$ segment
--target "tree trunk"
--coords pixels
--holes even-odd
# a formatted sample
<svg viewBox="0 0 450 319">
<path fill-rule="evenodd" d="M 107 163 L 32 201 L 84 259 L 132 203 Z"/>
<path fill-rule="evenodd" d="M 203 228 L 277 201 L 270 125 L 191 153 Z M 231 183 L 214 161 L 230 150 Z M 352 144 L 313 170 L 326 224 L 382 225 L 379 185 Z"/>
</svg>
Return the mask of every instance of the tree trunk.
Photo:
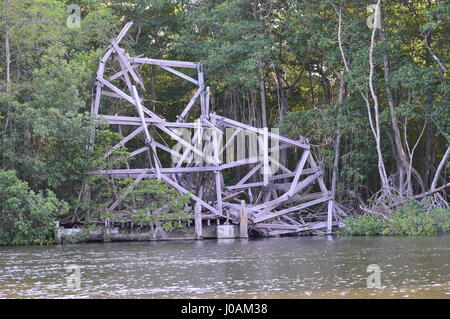
<svg viewBox="0 0 450 319">
<path fill-rule="evenodd" d="M 436 171 L 435 175 L 431 184 L 430 190 L 432 190 L 436 188 L 437 182 L 441 173 L 442 170 L 446 164 L 450 156 L 450 145 L 449 145 Z"/>
<path fill-rule="evenodd" d="M 386 52 L 383 56 L 384 76 L 385 83 L 385 87 L 388 103 L 390 114 L 391 122 L 393 130 L 393 138 L 396 151 L 393 155 L 397 155 L 398 159 L 396 162 L 399 176 L 399 188 L 402 188 L 403 182 L 403 171 L 410 171 L 408 158 L 407 157 L 402 144 L 400 131 L 398 123 L 398 119 L 395 110 L 394 102 L 394 98 L 391 90 L 388 84 L 390 77 L 390 73 L 389 60 Z M 383 27 L 380 30 L 380 39 L 383 43 L 386 39 Z"/>
</svg>

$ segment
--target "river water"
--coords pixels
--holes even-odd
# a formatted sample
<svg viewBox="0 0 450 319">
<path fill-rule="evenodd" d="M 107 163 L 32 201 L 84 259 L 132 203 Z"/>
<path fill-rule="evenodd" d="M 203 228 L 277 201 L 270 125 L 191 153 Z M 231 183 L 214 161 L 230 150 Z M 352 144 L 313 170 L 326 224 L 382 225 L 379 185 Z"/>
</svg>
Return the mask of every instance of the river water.
<svg viewBox="0 0 450 319">
<path fill-rule="evenodd" d="M 450 298 L 450 236 L 435 237 L 312 237 L 247 240 L 208 240 L 204 241 L 101 243 L 65 245 L 42 247 L 0 247 L 0 298 L 218 298 Z M 367 288 L 367 279 L 369 275 L 379 276 L 379 288 Z M 367 272 L 367 267 L 372 264 L 378 265 L 380 273 Z M 66 268 L 70 265 L 75 265 L 73 270 Z M 369 282 L 376 283 L 376 276 Z"/>
</svg>

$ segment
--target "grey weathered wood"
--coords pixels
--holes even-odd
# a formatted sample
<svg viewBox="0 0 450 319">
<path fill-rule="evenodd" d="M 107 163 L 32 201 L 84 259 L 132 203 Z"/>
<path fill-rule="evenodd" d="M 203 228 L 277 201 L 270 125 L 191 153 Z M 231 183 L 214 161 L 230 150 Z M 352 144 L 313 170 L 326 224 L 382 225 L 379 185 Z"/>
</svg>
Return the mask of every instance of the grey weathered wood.
<svg viewBox="0 0 450 319">
<path fill-rule="evenodd" d="M 201 203 L 199 202 L 195 202 L 195 235 L 196 239 L 201 239 L 203 238 L 202 227 L 202 220 L 201 207 Z"/>
<path fill-rule="evenodd" d="M 299 163 L 298 164 L 297 169 L 295 174 L 294 179 L 289 190 L 287 194 L 289 197 L 293 195 L 299 179 L 301 175 L 302 171 L 310 154 L 310 152 L 309 150 L 305 150 L 303 153 Z"/>
<path fill-rule="evenodd" d="M 134 185 L 147 178 L 160 178 L 168 185 L 182 194 L 188 194 L 195 203 L 192 218 L 195 222 L 196 238 L 202 238 L 201 220 L 215 219 L 218 224 L 226 220 L 231 220 L 235 223 L 239 223 L 241 237 L 246 237 L 249 221 L 252 228 L 268 235 L 276 235 L 323 229 L 331 230 L 341 213 L 335 214 L 338 209 L 325 185 L 321 171 L 310 152 L 310 146 L 306 139 L 293 140 L 271 132 L 266 128 L 258 128 L 209 112 L 210 89 L 205 83 L 203 68 L 201 64 L 193 62 L 161 60 L 138 57 L 131 58 L 119 44 L 131 26 L 129 22 L 110 44 L 99 63 L 95 85 L 95 95 L 91 103 L 92 120 L 100 119 L 113 125 L 137 127 L 112 148 L 115 149 L 123 146 L 142 132 L 145 134 L 145 143 L 129 154 L 133 156 L 147 152 L 149 156 L 149 161 L 144 168 L 130 168 L 128 163 L 126 169 L 103 169 L 87 172 L 88 175 L 109 176 L 116 178 L 135 178 L 129 190 L 114 200 L 110 200 L 108 210 L 113 211 Z M 137 90 L 135 84 L 144 88 L 140 68 L 144 64 L 156 65 L 199 87 L 175 122 L 168 122 L 164 118 L 145 107 L 144 103 L 149 100 Z M 243 159 L 234 159 L 234 139 L 240 132 L 256 134 L 260 152 Z M 135 107 L 135 116 L 100 114 L 102 95 L 128 102 Z M 294 172 L 277 161 L 273 154 L 285 149 L 303 150 L 303 154 L 297 164 Z M 245 175 L 239 178 L 237 183 L 224 187 L 222 172 L 242 166 Z M 305 222 L 302 218 L 305 209 L 317 205 L 322 207 L 324 202 L 328 202 L 328 210 L 324 214 L 321 209 L 314 216 L 314 222 Z M 200 103 L 200 119 L 194 123 L 184 121 Z M 171 154 L 173 162 L 170 167 L 164 167 L 165 163 L 161 163 L 158 152 Z M 197 80 L 174 68 L 191 68 L 197 71 Z M 194 137 L 189 136 L 187 140 L 179 132 L 180 128 L 196 129 Z M 171 148 L 166 140 L 167 136 L 184 148 L 182 152 Z M 227 140 L 223 146 L 222 138 L 224 131 L 229 128 L 235 130 Z M 209 128 L 219 135 L 206 140 Z M 208 188 L 207 193 L 202 195 L 203 189 L 194 183 L 204 183 Z M 106 68 L 113 70 L 113 75 L 105 79 Z M 221 163 L 223 151 L 227 150 L 227 162 Z M 321 192 L 310 193 L 317 182 Z M 280 172 L 269 171 L 270 165 L 278 167 Z M 153 137 L 150 132 L 164 141 L 160 144 Z M 204 151 L 204 147 L 214 150 L 212 154 Z M 119 79 L 123 81 L 122 85 L 111 82 Z M 155 234 L 159 233 L 164 237 L 162 230 L 155 229 Z M 246 198 L 249 202 L 242 206 L 242 199 Z M 111 149 L 103 155 L 107 157 L 112 153 Z M 90 142 L 94 141 L 95 135 L 91 133 Z M 304 168 L 308 161 L 310 168 Z M 269 148 L 269 138 L 273 144 Z M 207 178 L 215 179 L 208 183 Z M 256 174 L 263 168 L 262 174 Z M 94 148 L 89 146 L 90 152 Z M 120 69 L 114 69 L 118 65 Z"/>
<path fill-rule="evenodd" d="M 160 66 L 176 67 L 197 69 L 195 68 L 197 68 L 199 64 L 198 63 L 182 61 L 164 60 L 159 59 L 141 58 L 131 58 L 131 61 L 135 63 L 144 64 L 148 64 Z"/>
<path fill-rule="evenodd" d="M 111 211 L 115 209 L 120 203 L 129 193 L 144 177 L 145 173 L 141 173 L 127 189 L 124 194 L 120 195 L 118 199 L 112 204 L 108 207 L 108 211 Z"/>
<path fill-rule="evenodd" d="M 189 113 L 191 109 L 194 105 L 197 100 L 203 89 L 201 88 L 199 88 L 196 92 L 180 115 L 179 118 L 184 120 Z"/>
<path fill-rule="evenodd" d="M 329 200 L 331 196 L 322 196 L 324 197 L 308 202 L 295 206 L 268 214 L 258 215 L 254 218 L 254 222 L 256 223 L 270 219 L 292 212 L 301 210 L 309 207 Z"/>
<path fill-rule="evenodd" d="M 160 66 L 161 68 L 166 70 L 188 81 L 198 86 L 200 82 L 187 75 L 172 68 L 167 66 Z"/>
<path fill-rule="evenodd" d="M 241 238 L 248 238 L 248 223 L 247 210 L 246 206 L 245 201 L 242 201 L 241 203 L 241 207 L 239 217 L 239 228 L 240 232 L 239 234 Z"/>
</svg>

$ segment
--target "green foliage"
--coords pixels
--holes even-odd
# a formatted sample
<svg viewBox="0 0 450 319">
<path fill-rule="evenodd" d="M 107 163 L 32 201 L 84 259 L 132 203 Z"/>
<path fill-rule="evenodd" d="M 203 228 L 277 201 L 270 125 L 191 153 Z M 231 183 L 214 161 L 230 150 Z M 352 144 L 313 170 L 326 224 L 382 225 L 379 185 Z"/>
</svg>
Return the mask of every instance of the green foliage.
<svg viewBox="0 0 450 319">
<path fill-rule="evenodd" d="M 108 200 L 124 192 L 131 181 L 83 175 L 86 170 L 125 167 L 144 167 L 149 163 L 138 157 L 134 161 L 128 158 L 129 152 L 142 146 L 142 136 L 113 151 L 106 160 L 102 155 L 121 139 L 116 128 L 99 123 L 93 128 L 89 119 L 92 89 L 99 58 L 125 22 L 133 21 L 134 25 L 120 44 L 131 56 L 142 55 L 162 59 L 198 61 L 204 64 L 207 85 L 211 86 L 211 111 L 258 127 L 262 126 L 262 98 L 266 100 L 267 123 L 269 127 L 279 126 L 283 134 L 295 139 L 304 136 L 315 146 L 312 151 L 324 168 L 325 183 L 330 186 L 337 136 L 341 135 L 337 200 L 354 204 L 356 197 L 365 200 L 379 189 L 377 159 L 365 102 L 360 95 L 360 89 L 368 95 L 368 54 L 371 31 L 366 25 L 368 1 L 345 0 L 341 1 L 231 0 L 141 0 L 117 1 L 87 0 L 11 0 L 0 2 L 0 167 L 5 170 L 15 170 L 19 179 L 27 182 L 28 187 L 38 196 L 40 190 L 50 190 L 55 194 L 43 198 L 62 198 L 70 205 L 70 220 L 89 220 L 93 212 L 104 210 Z M 403 146 L 412 147 L 426 124 L 423 136 L 414 153 L 413 164 L 428 190 L 433 169 L 427 173 L 425 168 L 437 167 L 450 140 L 450 112 L 448 75 L 443 74 L 431 52 L 449 69 L 448 39 L 450 6 L 447 1 L 394 1 L 382 1 L 382 12 L 385 40 L 381 40 L 377 31 L 374 52 L 374 88 L 379 98 L 382 151 L 388 175 L 397 174 L 399 161 L 393 146 L 393 132 L 386 88 L 391 88 Z M 170 121 L 186 106 L 196 87 L 159 68 L 144 65 L 141 69 L 146 90 L 146 106 Z M 168 220 L 180 212 L 181 198 L 164 186 L 146 181 L 129 194 L 120 208 L 136 210 L 136 223 L 153 226 L 157 214 Z M 405 216 L 398 211 L 388 226 L 371 218 L 347 221 L 355 233 L 429 233 L 445 210 L 414 214 L 407 206 Z M 338 103 L 340 77 L 344 68 L 337 40 L 338 12 L 342 13 L 343 50 L 352 71 L 344 73 L 343 102 Z M 101 98 L 104 113 L 135 116 L 134 109 L 124 102 L 105 96 Z M 78 4 L 81 8 L 81 28 L 66 28 L 67 4 Z M 389 57 L 390 79 L 385 84 L 383 53 Z M 90 186 L 91 200 L 79 200 L 80 191 L 86 185 Z M 93 152 L 86 152 L 92 133 L 97 137 Z M 7 84 L 7 42 L 9 46 L 11 62 L 9 66 L 10 80 Z M 292 169 L 298 154 L 289 154 L 287 165 Z M 447 180 L 450 164 L 446 164 L 441 176 Z M 413 192 L 423 191 L 414 177 Z M 194 78 L 197 70 L 182 70 Z M 130 127 L 122 127 L 124 136 L 132 132 Z M 164 165 L 169 163 L 170 155 L 160 158 Z M 163 227 L 170 229 L 177 226 L 166 221 Z M 231 171 L 226 180 L 237 178 Z M 430 52 L 423 37 L 428 36 Z"/>
<path fill-rule="evenodd" d="M 15 171 L 8 171 L 0 170 L 0 245 L 47 244 L 54 242 L 52 236 L 57 218 L 67 212 L 68 207 L 66 203 L 58 199 L 51 191 L 35 193 L 34 191 L 30 190 L 26 182 L 20 181 L 16 176 Z"/>
<path fill-rule="evenodd" d="M 343 236 L 350 235 L 377 235 L 381 234 L 384 226 L 384 221 L 378 217 L 372 216 L 359 216 L 357 217 L 352 217 L 346 218 L 343 222 L 345 226 L 339 230 L 339 235 Z"/>
<path fill-rule="evenodd" d="M 140 228 L 146 228 L 150 226 L 159 226 L 166 231 L 170 231 L 183 228 L 190 217 L 191 213 L 185 211 L 186 206 L 190 200 L 189 194 L 181 195 L 175 190 L 169 187 L 161 180 L 150 179 L 142 181 L 129 192 L 129 186 L 134 182 L 128 178 L 117 182 L 119 196 L 127 194 L 121 205 L 131 212 L 125 216 L 120 216 L 113 213 L 101 213 L 99 218 L 104 219 L 108 218 L 112 221 L 116 221 L 120 222 L 125 220 L 131 221 Z"/>
<path fill-rule="evenodd" d="M 373 216 L 366 216 L 368 215 L 346 218 L 344 221 L 344 227 L 339 230 L 339 235 L 377 235 L 381 234 L 388 235 L 423 236 L 439 235 L 450 231 L 450 210 L 441 208 L 427 209 L 426 207 L 428 203 L 425 201 L 420 202 L 411 199 L 410 203 L 400 206 L 392 212 L 392 216 L 387 219 L 382 219 L 379 215 Z"/>
<path fill-rule="evenodd" d="M 412 236 L 420 236 L 438 235 L 450 231 L 450 209 L 435 208 L 431 210 L 425 209 L 426 202 L 422 203 L 417 201 L 412 201 L 411 204 L 402 206 L 395 210 L 392 217 L 383 229 L 383 234 L 407 235 Z"/>
</svg>

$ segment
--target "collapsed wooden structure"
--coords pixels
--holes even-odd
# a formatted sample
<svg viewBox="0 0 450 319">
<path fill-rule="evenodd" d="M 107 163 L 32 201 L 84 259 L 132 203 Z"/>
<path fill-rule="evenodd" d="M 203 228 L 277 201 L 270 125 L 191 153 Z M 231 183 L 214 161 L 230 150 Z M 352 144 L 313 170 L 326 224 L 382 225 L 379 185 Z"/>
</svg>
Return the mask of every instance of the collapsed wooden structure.
<svg viewBox="0 0 450 319">
<path fill-rule="evenodd" d="M 140 136 L 145 137 L 142 147 L 131 152 L 130 156 L 147 156 L 148 167 L 136 168 L 121 168 L 87 172 L 91 175 L 100 175 L 134 179 L 133 187 L 144 179 L 157 178 L 178 191 L 191 197 L 197 224 L 204 220 L 215 220 L 219 223 L 242 223 L 242 204 L 245 200 L 246 222 L 251 229 L 267 236 L 331 230 L 339 221 L 340 209 L 334 205 L 332 195 L 323 181 L 323 171 L 316 163 L 311 153 L 311 148 L 306 139 L 294 140 L 284 137 L 265 128 L 256 128 L 216 114 L 209 110 L 210 89 L 205 84 L 202 64 L 191 62 L 163 60 L 129 56 L 119 44 L 133 23 L 128 23 L 108 47 L 98 66 L 92 109 L 93 118 L 106 120 L 110 125 L 130 126 L 134 129 L 112 148 L 124 147 L 127 142 Z M 170 122 L 145 107 L 144 84 L 140 71 L 141 65 L 155 65 L 197 86 L 197 90 L 175 122 Z M 105 96 L 126 101 L 134 108 L 136 116 L 125 116 L 102 113 L 102 99 Z M 234 147 L 236 139 L 243 134 L 244 147 L 250 147 L 244 136 L 255 138 L 258 149 L 256 152 L 250 151 L 242 157 L 234 161 L 234 154 L 242 150 Z M 273 155 L 291 149 L 302 155 L 295 167 L 290 169 Z M 234 174 L 243 174 L 234 185 L 225 185 L 224 174 L 227 170 L 234 170 Z M 151 134 L 159 131 L 158 138 L 165 136 L 177 142 L 181 148 L 172 148 Z M 120 205 L 125 195 L 112 199 L 107 209 L 113 213 Z M 187 122 L 194 107 L 200 104 L 200 117 L 195 121 Z M 160 161 L 160 152 L 168 152 L 174 161 L 167 165 Z M 197 78 L 191 77 L 177 69 L 193 69 L 197 71 Z M 113 64 L 121 69 L 107 76 L 106 69 Z M 196 130 L 192 136 L 180 133 L 180 129 Z M 225 149 L 227 153 L 227 161 L 220 160 Z M 111 156 L 110 151 L 103 156 Z"/>
</svg>

